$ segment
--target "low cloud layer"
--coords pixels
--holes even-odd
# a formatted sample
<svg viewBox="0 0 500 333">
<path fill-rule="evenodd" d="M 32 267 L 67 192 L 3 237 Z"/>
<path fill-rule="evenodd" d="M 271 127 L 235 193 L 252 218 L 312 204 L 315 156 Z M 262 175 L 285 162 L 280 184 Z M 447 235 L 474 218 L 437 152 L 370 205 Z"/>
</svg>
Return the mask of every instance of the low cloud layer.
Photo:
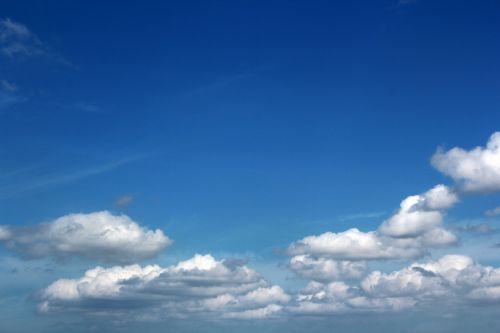
<svg viewBox="0 0 500 333">
<path fill-rule="evenodd" d="M 65 259 L 73 256 L 87 259 L 91 259 L 108 262 L 129 263 L 153 257 L 173 242 L 160 230 L 150 230 L 143 227 L 125 215 L 113 215 L 107 211 L 86 214 L 72 214 L 63 216 L 51 222 L 25 227 L 17 227 L 0 225 L 0 241 L 9 249 L 27 258 L 34 258 L 51 257 L 57 259 Z"/>
<path fill-rule="evenodd" d="M 438 260 L 412 264 L 402 269 L 389 273 L 374 271 L 367 276 L 357 285 L 349 285 L 341 281 L 335 281 L 327 283 L 312 281 L 306 288 L 301 291 L 294 302 L 290 304 L 290 311 L 306 314 L 322 314 L 361 311 L 399 311 L 411 308 L 422 308 L 430 305 L 455 306 L 500 305 L 500 268 L 478 265 L 470 257 L 459 255 L 446 255 Z"/>
<path fill-rule="evenodd" d="M 197 255 L 193 258 L 165 268 L 156 265 L 142 267 L 138 265 L 118 266 L 107 269 L 99 267 L 87 271 L 84 277 L 77 279 L 62 279 L 55 282 L 41 292 L 39 310 L 43 312 L 53 312 L 76 311 L 90 315 L 99 313 L 111 315 L 119 313 L 139 319 L 145 315 L 156 318 L 184 318 L 188 316 L 213 318 L 239 318 L 246 319 L 276 316 L 290 299 L 280 286 L 270 285 L 253 270 L 243 265 L 227 264 L 223 261 L 218 261 L 210 255 Z"/>
</svg>

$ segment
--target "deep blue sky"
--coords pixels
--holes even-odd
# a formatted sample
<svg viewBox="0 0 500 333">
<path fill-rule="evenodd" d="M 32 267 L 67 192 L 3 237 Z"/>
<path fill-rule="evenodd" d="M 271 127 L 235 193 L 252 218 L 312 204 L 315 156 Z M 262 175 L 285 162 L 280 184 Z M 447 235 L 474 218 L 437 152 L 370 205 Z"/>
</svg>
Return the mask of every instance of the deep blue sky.
<svg viewBox="0 0 500 333">
<path fill-rule="evenodd" d="M 287 274 L 274 267 L 283 260 L 276 252 L 299 238 L 328 231 L 341 231 L 354 226 L 371 231 L 397 208 L 403 198 L 450 180 L 432 168 L 429 161 L 438 146 L 471 148 L 483 144 L 500 125 L 500 5 L 498 1 L 391 0 L 383 1 L 151 1 L 144 3 L 125 1 L 1 1 L 0 16 L 25 25 L 43 44 L 48 54 L 0 58 L 0 77 L 17 88 L 0 94 L 0 224 L 32 225 L 71 213 L 100 211 L 123 212 L 144 225 L 164 230 L 176 242 L 160 259 L 169 263 L 197 252 L 255 258 L 254 266 L 268 271 L 269 279 L 284 280 Z M 450 221 L 460 221 L 483 216 L 483 211 L 499 205 L 499 195 L 472 198 L 449 213 Z M 128 207 L 118 208 L 113 201 L 126 194 L 134 198 Z M 69 267 L 79 276 L 88 266 Z"/>
</svg>

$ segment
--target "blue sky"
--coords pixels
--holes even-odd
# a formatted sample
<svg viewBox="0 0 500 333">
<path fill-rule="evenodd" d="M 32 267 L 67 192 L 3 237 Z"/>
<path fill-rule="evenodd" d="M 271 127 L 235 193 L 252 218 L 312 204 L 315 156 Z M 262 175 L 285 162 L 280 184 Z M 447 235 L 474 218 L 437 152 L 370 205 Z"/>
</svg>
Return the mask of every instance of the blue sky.
<svg viewBox="0 0 500 333">
<path fill-rule="evenodd" d="M 0 239 L 0 328 L 5 332 L 54 331 L 122 328 L 116 323 L 133 316 L 113 307 L 97 318 L 86 293 L 66 307 L 74 309 L 68 314 L 59 306 L 69 301 L 59 294 L 48 296 L 48 286 L 63 278 L 78 279 L 98 265 L 103 267 L 156 264 L 166 269 L 160 276 L 174 274 L 167 269 L 198 254 L 210 254 L 218 265 L 230 269 L 232 278 L 247 265 L 261 275 L 260 288 L 278 287 L 283 295 L 258 307 L 246 295 L 228 291 L 234 308 L 198 310 L 188 314 L 142 304 L 128 327 L 129 331 L 170 329 L 184 332 L 249 330 L 291 331 L 286 319 L 304 305 L 297 300 L 312 280 L 326 285 L 343 282 L 351 288 L 345 302 L 352 311 L 331 311 L 332 302 L 314 303 L 321 313 L 302 313 L 293 325 L 321 332 L 334 327 L 344 331 L 359 331 L 359 322 L 370 323 L 376 331 L 399 331 L 409 323 L 426 322 L 413 328 L 441 332 L 477 329 L 494 332 L 500 324 L 488 315 L 498 309 L 497 299 L 476 299 L 482 291 L 466 290 L 482 308 L 466 305 L 461 297 L 443 317 L 434 317 L 429 305 L 422 301 L 430 291 L 426 289 L 408 299 L 388 293 L 371 294 L 357 285 L 375 270 L 387 273 L 454 253 L 471 257 L 477 270 L 500 266 L 497 230 L 500 226 L 499 163 L 492 134 L 500 129 L 500 48 L 499 1 L 390 0 L 386 1 L 228 1 L 110 2 L 4 1 L 0 4 Z M 385 249 L 395 245 L 395 252 L 376 259 L 336 253 L 338 239 L 329 239 L 319 253 L 305 238 L 334 233 L 338 235 L 351 228 L 359 228 L 361 238 L 373 231 Z M 399 203 L 408 196 L 420 194 L 420 203 L 412 210 L 438 219 L 418 226 L 453 233 L 457 238 L 439 246 L 412 233 L 396 234 Z M 56 222 L 82 226 L 85 240 L 62 237 L 68 244 L 54 242 Z M 368 268 L 359 276 L 330 276 L 324 269 L 361 262 Z M 296 256 L 305 256 L 323 269 L 318 277 L 290 263 Z M 450 203 L 438 205 L 424 193 L 444 183 Z M 391 242 L 416 238 L 411 256 Z M 123 239 L 114 243 L 103 232 L 112 225 Z M 253 316 L 264 308 L 266 315 L 240 321 L 235 317 Z M 382 299 L 398 301 L 401 307 L 376 303 Z M 194 325 L 182 316 L 194 317 L 207 325 Z M 395 318 L 393 325 L 380 322 L 389 314 Z M 463 154 L 457 157 L 449 149 L 461 146 Z M 359 296 L 371 304 L 358 308 Z M 458 319 L 463 310 L 471 315 L 471 319 Z M 105 296 L 123 301 L 120 295 Z M 102 302 L 101 294 L 90 299 Z"/>
</svg>

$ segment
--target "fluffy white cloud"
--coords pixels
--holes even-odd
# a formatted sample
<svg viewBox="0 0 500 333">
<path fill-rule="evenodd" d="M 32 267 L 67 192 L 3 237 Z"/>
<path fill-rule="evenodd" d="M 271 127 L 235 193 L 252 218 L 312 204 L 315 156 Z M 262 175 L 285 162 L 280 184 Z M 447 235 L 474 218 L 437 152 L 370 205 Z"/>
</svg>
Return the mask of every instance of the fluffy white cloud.
<svg viewBox="0 0 500 333">
<path fill-rule="evenodd" d="M 381 225 L 379 229 L 382 234 L 394 237 L 414 237 L 422 235 L 440 226 L 443 221 L 443 214 L 442 210 L 449 208 L 458 201 L 456 194 L 452 192 L 449 188 L 443 185 L 438 185 L 421 195 L 410 196 L 401 202 L 399 211 Z"/>
<path fill-rule="evenodd" d="M 459 255 L 446 255 L 438 260 L 421 263 L 414 263 L 400 270 L 388 273 L 377 271 L 372 272 L 361 281 L 359 285 L 349 285 L 341 281 L 322 283 L 313 281 L 297 295 L 294 301 L 289 304 L 287 310 L 293 312 L 319 315 L 323 314 L 344 312 L 389 311 L 399 311 L 414 307 L 422 307 L 430 303 L 447 306 L 453 303 L 472 306 L 477 305 L 500 304 L 500 268 L 478 265 L 470 257 Z"/>
<path fill-rule="evenodd" d="M 361 285 L 363 290 L 370 296 L 383 297 L 397 297 L 404 296 L 411 297 L 417 301 L 423 301 L 431 299 L 438 300 L 445 296 L 448 300 L 455 299 L 460 301 L 473 300 L 495 300 L 500 301 L 500 268 L 478 265 L 469 257 L 461 255 L 446 255 L 438 260 L 424 263 L 415 263 L 401 270 L 390 273 L 373 272 L 362 281 Z"/>
<path fill-rule="evenodd" d="M 312 280 L 307 287 L 301 290 L 295 301 L 289 305 L 288 310 L 293 313 L 297 313 L 313 315 L 318 315 L 334 313 L 353 312 L 370 312 L 393 311 L 399 311 L 414 306 L 415 302 L 412 298 L 406 297 L 390 297 L 378 298 L 367 296 L 360 288 L 349 286 L 343 282 L 319 283 Z"/>
<path fill-rule="evenodd" d="M 280 286 L 271 286 L 253 270 L 243 265 L 227 264 L 223 261 L 217 261 L 210 255 L 197 255 L 193 258 L 165 268 L 156 265 L 142 267 L 138 265 L 120 266 L 105 269 L 97 267 L 86 272 L 84 276 L 78 279 L 61 279 L 53 283 L 41 292 L 39 309 L 44 312 L 79 311 L 89 314 L 97 312 L 111 314 L 127 312 L 131 316 L 139 315 L 143 312 L 159 317 L 214 316 L 233 318 L 255 318 L 268 317 L 277 314 L 290 299 Z"/>
<path fill-rule="evenodd" d="M 472 192 L 483 192 L 496 191 L 500 190 L 500 132 L 496 132 L 489 138 L 486 147 L 477 147 L 469 151 L 456 147 L 448 151 L 438 150 L 433 156 L 431 161 L 434 167 L 443 173 L 453 178 L 459 185 L 463 191 Z"/>
<path fill-rule="evenodd" d="M 63 258 L 71 256 L 114 262 L 132 262 L 153 257 L 173 242 L 160 230 L 149 230 L 140 226 L 126 215 L 113 215 L 106 211 L 87 214 L 72 214 L 63 216 L 51 222 L 28 227 L 19 228 L 6 226 L 0 226 L 0 240 L 8 248 L 30 258 L 46 257 Z"/>
<path fill-rule="evenodd" d="M 457 241 L 457 237 L 451 232 L 442 227 L 444 215 L 444 210 L 449 208 L 458 201 L 456 194 L 444 185 L 438 185 L 432 189 L 420 195 L 411 196 L 402 201 L 399 210 L 375 231 L 364 232 L 354 228 L 339 233 L 327 232 L 317 236 L 309 236 L 293 243 L 288 247 L 287 251 L 291 256 L 308 255 L 329 259 L 342 260 L 371 260 L 409 258 L 419 257 L 427 253 L 430 248 L 443 247 L 453 244 Z"/>
</svg>

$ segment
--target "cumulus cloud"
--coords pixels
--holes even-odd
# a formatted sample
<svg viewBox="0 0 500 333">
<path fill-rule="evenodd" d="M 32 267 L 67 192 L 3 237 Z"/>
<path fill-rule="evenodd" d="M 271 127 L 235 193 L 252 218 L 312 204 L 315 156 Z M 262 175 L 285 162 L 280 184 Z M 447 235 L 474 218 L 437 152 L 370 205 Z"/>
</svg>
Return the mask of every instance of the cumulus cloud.
<svg viewBox="0 0 500 333">
<path fill-rule="evenodd" d="M 193 258 L 165 268 L 156 265 L 143 267 L 135 265 L 106 268 L 97 267 L 86 272 L 83 277 L 76 279 L 59 279 L 40 292 L 39 299 L 39 310 L 46 313 L 76 311 L 90 315 L 99 313 L 100 315 L 127 314 L 132 317 L 146 313 L 159 318 L 214 317 L 225 318 L 240 318 L 245 319 L 275 316 L 291 298 L 281 287 L 268 284 L 258 273 L 244 265 L 226 265 L 224 261 L 218 261 L 210 255 L 202 255 L 196 254 Z"/>
<path fill-rule="evenodd" d="M 379 229 L 382 234 L 394 237 L 413 237 L 422 235 L 429 231 L 441 225 L 443 221 L 443 212 L 441 211 L 449 208 L 458 201 L 457 196 L 447 187 L 443 185 L 437 185 L 432 189 L 421 195 L 410 196 L 401 202 L 399 211 L 381 225 Z"/>
<path fill-rule="evenodd" d="M 289 304 L 289 311 L 298 313 L 319 315 L 323 314 L 349 312 L 384 311 L 400 311 L 405 309 L 422 307 L 430 303 L 446 305 L 455 304 L 474 306 L 478 304 L 500 304 L 500 268 L 478 265 L 470 257 L 459 255 L 446 255 L 438 260 L 421 263 L 414 263 L 407 267 L 390 273 L 374 271 L 367 276 L 357 285 L 349 285 L 342 281 L 323 283 L 312 281 L 297 295 L 294 301 Z"/>
<path fill-rule="evenodd" d="M 424 263 L 415 263 L 401 270 L 390 273 L 373 272 L 362 281 L 361 285 L 363 290 L 370 296 L 383 297 L 411 297 L 417 302 L 432 300 L 437 300 L 444 297 L 462 302 L 474 300 L 493 300 L 500 301 L 500 268 L 495 268 L 488 266 L 482 266 L 474 262 L 470 257 L 461 255 L 447 255 L 437 260 Z"/>
<path fill-rule="evenodd" d="M 291 256 L 302 255 L 309 255 L 338 260 L 371 260 L 409 258 L 419 257 L 427 253 L 429 249 L 448 246 L 454 244 L 458 238 L 451 232 L 442 227 L 444 215 L 444 211 L 454 205 L 458 200 L 456 194 L 450 189 L 443 185 L 437 185 L 432 189 L 420 195 L 411 196 L 403 200 L 398 211 L 381 225 L 378 230 L 365 232 L 353 228 L 340 233 L 327 232 L 317 236 L 309 236 L 293 243 L 288 247 L 287 251 Z"/>
<path fill-rule="evenodd" d="M 0 226 L 0 241 L 8 248 L 28 258 L 52 257 L 58 259 L 62 259 L 73 256 L 83 258 L 100 260 L 110 262 L 128 263 L 153 257 L 173 242 L 160 230 L 150 230 L 142 227 L 126 215 L 114 215 L 106 211 L 87 214 L 69 214 L 50 222 L 37 225 L 24 227 Z"/>
<path fill-rule="evenodd" d="M 399 311 L 411 307 L 415 305 L 415 301 L 408 297 L 393 297 L 377 298 L 367 296 L 360 288 L 347 285 L 346 283 L 339 281 L 327 283 L 320 283 L 313 280 L 300 292 L 294 301 L 289 305 L 288 310 L 292 313 L 296 313 L 312 315 L 321 315 L 334 313 L 357 312 L 388 312 Z"/>
<path fill-rule="evenodd" d="M 477 147 L 469 151 L 458 147 L 453 148 L 448 151 L 438 150 L 432 157 L 431 162 L 434 167 L 443 173 L 453 178 L 464 192 L 491 192 L 500 190 L 500 132 L 495 132 L 489 139 L 485 147 Z"/>
</svg>

